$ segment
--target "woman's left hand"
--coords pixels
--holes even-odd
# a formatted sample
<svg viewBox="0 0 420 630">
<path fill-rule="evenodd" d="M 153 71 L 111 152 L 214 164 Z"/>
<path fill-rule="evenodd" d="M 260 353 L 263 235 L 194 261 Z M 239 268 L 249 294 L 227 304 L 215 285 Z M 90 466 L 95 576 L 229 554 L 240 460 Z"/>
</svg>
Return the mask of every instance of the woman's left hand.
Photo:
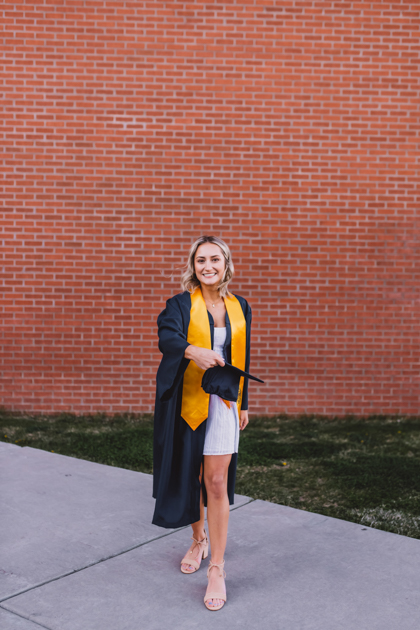
<svg viewBox="0 0 420 630">
<path fill-rule="evenodd" d="M 248 410 L 241 410 L 240 415 L 240 430 L 242 430 L 248 425 L 249 421 L 248 414 Z"/>
</svg>

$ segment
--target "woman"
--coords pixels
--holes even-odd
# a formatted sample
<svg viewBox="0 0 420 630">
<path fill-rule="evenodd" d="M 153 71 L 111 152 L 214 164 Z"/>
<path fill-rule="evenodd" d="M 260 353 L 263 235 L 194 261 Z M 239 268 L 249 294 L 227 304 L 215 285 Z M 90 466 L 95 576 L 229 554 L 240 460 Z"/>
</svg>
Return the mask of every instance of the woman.
<svg viewBox="0 0 420 630">
<path fill-rule="evenodd" d="M 218 237 L 202 236 L 191 247 L 186 271 L 182 277 L 183 292 L 167 300 L 165 309 L 158 317 L 159 348 L 163 355 L 158 371 L 154 423 L 154 472 L 153 495 L 156 501 L 153 523 L 162 527 L 175 528 L 192 524 L 193 543 L 181 563 L 182 573 L 192 573 L 198 570 L 202 559 L 208 556 L 208 539 L 205 531 L 204 510 L 206 505 L 211 551 L 211 559 L 207 574 L 209 581 L 204 603 L 209 610 L 219 610 L 227 600 L 223 569 L 229 517 L 229 504 L 233 504 L 239 434 L 248 424 L 248 380 L 241 377 L 237 401 L 229 401 L 205 393 L 201 386 L 201 380 L 205 371 L 228 361 L 242 370 L 249 371 L 251 310 L 245 299 L 228 292 L 227 288 L 234 270 L 228 246 Z"/>
</svg>

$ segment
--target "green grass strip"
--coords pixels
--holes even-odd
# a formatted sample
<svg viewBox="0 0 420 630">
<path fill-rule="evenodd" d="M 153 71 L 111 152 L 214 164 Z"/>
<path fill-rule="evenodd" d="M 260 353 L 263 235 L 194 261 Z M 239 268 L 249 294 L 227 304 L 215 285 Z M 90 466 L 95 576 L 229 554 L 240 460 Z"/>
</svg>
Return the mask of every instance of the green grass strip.
<svg viewBox="0 0 420 630">
<path fill-rule="evenodd" d="M 303 415 L 296 417 L 282 415 L 272 418 L 260 417 L 252 419 L 240 439 L 236 493 L 350 521 L 415 538 L 420 538 L 420 417 L 392 416 L 347 417 L 341 418 Z M 0 409 L 0 440 L 24 446 L 29 446 L 92 461 L 148 473 L 152 473 L 153 416 L 125 413 L 111 416 L 101 413 L 80 416 L 72 413 L 63 413 L 50 415 L 15 412 Z"/>
</svg>

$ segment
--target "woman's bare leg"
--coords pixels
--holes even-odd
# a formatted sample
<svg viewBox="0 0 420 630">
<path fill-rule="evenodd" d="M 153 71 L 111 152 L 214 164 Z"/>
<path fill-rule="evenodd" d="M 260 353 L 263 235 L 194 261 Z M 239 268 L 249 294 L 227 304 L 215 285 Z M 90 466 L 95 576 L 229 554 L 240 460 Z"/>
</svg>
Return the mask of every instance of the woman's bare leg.
<svg viewBox="0 0 420 630">
<path fill-rule="evenodd" d="M 193 537 L 199 541 L 203 540 L 205 533 L 205 517 L 204 502 L 202 492 L 200 489 L 200 520 L 192 524 Z M 185 570 L 189 572 L 195 572 L 195 568 L 190 565 L 184 563 L 180 566 Z M 192 556 L 197 561 L 200 552 L 198 546 L 195 547 L 196 554 Z M 201 484 L 202 472 L 202 467 L 201 465 L 200 475 L 199 479 Z"/>
<path fill-rule="evenodd" d="M 232 455 L 210 455 L 204 456 L 204 478 L 207 494 L 207 517 L 211 549 L 211 562 L 218 564 L 223 562 L 227 539 L 229 515 L 229 501 L 227 491 L 228 470 Z M 214 569 L 210 572 L 209 583 L 209 591 L 225 591 L 224 578 L 220 576 L 220 570 Z M 210 600 L 207 605 L 214 606 L 222 605 L 222 600 Z"/>
</svg>

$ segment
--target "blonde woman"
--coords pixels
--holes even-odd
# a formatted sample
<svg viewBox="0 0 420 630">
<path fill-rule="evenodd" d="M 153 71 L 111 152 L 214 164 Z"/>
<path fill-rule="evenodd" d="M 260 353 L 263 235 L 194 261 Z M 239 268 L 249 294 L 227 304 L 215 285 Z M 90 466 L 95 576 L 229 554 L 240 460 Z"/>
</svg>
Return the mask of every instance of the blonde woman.
<svg viewBox="0 0 420 630">
<path fill-rule="evenodd" d="M 156 501 L 153 523 L 165 528 L 176 528 L 192 524 L 192 545 L 181 562 L 181 571 L 186 574 L 197 572 L 203 558 L 207 558 L 210 538 L 211 558 L 207 574 L 208 584 L 204 602 L 208 610 L 220 610 L 226 601 L 224 558 L 228 530 L 229 504 L 233 504 L 239 437 L 239 431 L 248 425 L 248 379 L 242 377 L 239 382 L 237 398 L 230 400 L 206 393 L 201 386 L 203 374 L 217 365 L 224 366 L 226 361 L 242 370 L 249 371 L 250 348 L 251 309 L 245 299 L 229 292 L 228 287 L 234 271 L 230 250 L 224 241 L 215 236 L 202 236 L 191 246 L 186 270 L 181 279 L 183 292 L 167 300 L 166 307 L 158 317 L 159 348 L 163 355 L 157 374 L 156 401 L 154 419 L 154 464 L 153 495 Z M 206 505 L 209 539 L 205 530 L 204 509 Z"/>
</svg>

